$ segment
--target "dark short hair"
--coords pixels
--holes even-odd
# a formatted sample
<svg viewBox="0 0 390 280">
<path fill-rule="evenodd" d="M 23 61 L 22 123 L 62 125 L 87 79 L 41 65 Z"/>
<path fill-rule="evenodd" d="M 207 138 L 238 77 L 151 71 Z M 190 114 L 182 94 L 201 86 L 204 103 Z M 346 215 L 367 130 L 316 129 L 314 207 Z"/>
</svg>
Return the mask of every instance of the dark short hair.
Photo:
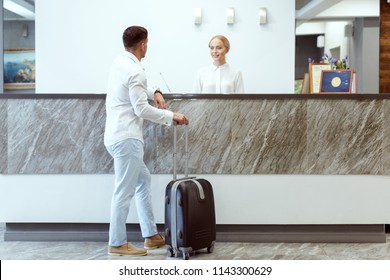
<svg viewBox="0 0 390 280">
<path fill-rule="evenodd" d="M 131 48 L 135 46 L 143 40 L 147 39 L 148 35 L 148 32 L 146 28 L 139 26 L 129 26 L 123 33 L 122 39 L 125 48 Z"/>
</svg>

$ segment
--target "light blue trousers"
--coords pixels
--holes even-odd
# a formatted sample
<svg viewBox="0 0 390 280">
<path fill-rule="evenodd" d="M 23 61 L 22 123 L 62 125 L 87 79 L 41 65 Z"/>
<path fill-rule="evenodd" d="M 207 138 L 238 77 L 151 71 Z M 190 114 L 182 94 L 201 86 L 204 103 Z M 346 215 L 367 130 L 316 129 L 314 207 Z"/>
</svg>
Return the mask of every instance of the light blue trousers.
<svg viewBox="0 0 390 280">
<path fill-rule="evenodd" d="M 107 147 L 108 151 L 114 160 L 115 186 L 111 203 L 111 210 L 109 236 L 109 246 L 119 246 L 127 243 L 126 221 L 128 216 L 131 200 L 134 195 L 142 234 L 144 238 L 157 234 L 157 230 L 152 209 L 151 194 L 151 175 L 143 160 L 144 152 L 142 142 L 136 139 L 127 139 Z"/>
</svg>

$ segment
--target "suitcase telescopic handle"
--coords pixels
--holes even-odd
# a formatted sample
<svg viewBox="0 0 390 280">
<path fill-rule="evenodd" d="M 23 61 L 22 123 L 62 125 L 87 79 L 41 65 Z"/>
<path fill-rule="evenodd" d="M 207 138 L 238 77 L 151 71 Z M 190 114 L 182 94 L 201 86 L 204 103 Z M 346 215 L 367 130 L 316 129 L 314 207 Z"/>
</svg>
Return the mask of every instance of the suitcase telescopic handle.
<svg viewBox="0 0 390 280">
<path fill-rule="evenodd" d="M 177 128 L 178 124 L 175 120 L 173 123 L 174 134 L 173 145 L 173 179 L 176 180 L 177 178 Z M 184 125 L 185 127 L 185 177 L 188 177 L 188 122 Z"/>
</svg>

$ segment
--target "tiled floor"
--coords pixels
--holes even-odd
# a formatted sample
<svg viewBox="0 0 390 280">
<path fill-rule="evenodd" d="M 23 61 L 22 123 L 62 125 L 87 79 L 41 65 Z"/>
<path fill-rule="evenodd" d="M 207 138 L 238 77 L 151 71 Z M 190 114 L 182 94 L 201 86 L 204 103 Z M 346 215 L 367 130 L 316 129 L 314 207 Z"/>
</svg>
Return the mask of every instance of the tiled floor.
<svg viewBox="0 0 390 280">
<path fill-rule="evenodd" d="M 387 238 L 387 243 L 221 243 L 217 242 L 213 253 L 209 254 L 205 252 L 191 256 L 191 259 L 208 260 L 390 260 L 390 234 Z M 167 256 L 165 248 L 149 251 L 147 256 L 141 257 L 131 257 L 127 256 L 117 257 L 107 255 L 107 244 L 104 242 L 24 242 L 4 242 L 4 235 L 5 225 L 0 223 L 0 260 L 84 260 L 89 259 L 93 260 L 128 259 L 157 260 L 174 259 Z M 135 243 L 138 247 L 142 243 Z"/>
</svg>

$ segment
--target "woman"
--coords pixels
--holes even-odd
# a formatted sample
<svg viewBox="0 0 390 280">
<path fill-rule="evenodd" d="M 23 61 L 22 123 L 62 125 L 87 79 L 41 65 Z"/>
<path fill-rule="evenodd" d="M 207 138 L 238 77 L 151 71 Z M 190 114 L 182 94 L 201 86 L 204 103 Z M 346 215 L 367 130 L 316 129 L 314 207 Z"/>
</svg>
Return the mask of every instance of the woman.
<svg viewBox="0 0 390 280">
<path fill-rule="evenodd" d="M 230 43 L 226 37 L 222 35 L 217 35 L 212 37 L 209 43 L 210 53 L 213 60 L 213 64 L 198 71 L 192 90 L 193 93 L 244 93 L 244 88 L 242 75 L 240 71 L 231 68 L 229 64 L 226 61 L 226 55 L 229 51 L 230 47 Z"/>
</svg>

